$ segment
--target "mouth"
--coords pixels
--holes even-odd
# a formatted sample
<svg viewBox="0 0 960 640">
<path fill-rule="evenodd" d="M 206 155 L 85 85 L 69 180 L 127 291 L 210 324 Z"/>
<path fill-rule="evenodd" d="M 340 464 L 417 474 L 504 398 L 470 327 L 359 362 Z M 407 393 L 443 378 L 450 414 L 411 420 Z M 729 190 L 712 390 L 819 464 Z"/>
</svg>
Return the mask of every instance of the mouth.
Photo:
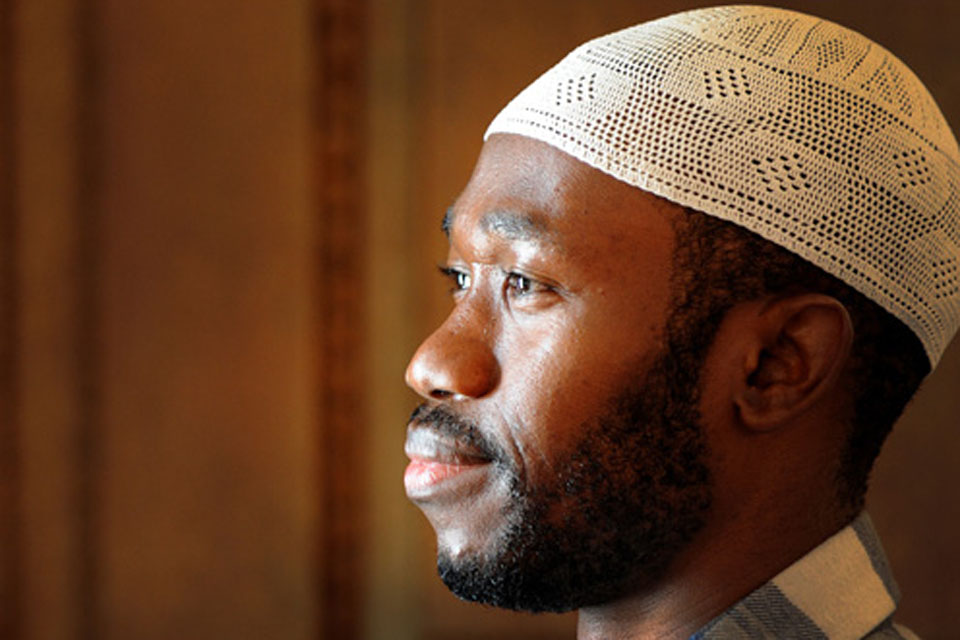
<svg viewBox="0 0 960 640">
<path fill-rule="evenodd" d="M 461 440 L 443 435 L 426 426 L 410 426 L 404 452 L 410 460 L 404 475 L 404 485 L 409 499 L 419 501 L 443 497 L 452 498 L 463 498 L 479 490 L 485 482 L 488 469 L 493 460 L 488 454 Z"/>
</svg>

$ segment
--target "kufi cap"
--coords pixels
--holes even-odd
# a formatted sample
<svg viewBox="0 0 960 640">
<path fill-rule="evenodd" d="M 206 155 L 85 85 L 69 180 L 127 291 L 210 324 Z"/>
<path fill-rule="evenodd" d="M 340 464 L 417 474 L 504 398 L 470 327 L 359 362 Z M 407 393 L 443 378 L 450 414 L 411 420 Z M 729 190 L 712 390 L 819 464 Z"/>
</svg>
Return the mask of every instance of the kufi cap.
<svg viewBox="0 0 960 640">
<path fill-rule="evenodd" d="M 736 223 L 797 254 L 854 287 L 906 324 L 920 339 L 934 367 L 960 324 L 960 158 L 955 138 L 935 102 L 917 77 L 890 52 L 855 32 L 825 20 L 787 10 L 754 6 L 727 6 L 685 12 L 609 34 L 581 45 L 512 100 L 491 124 L 486 134 L 513 133 L 541 140 L 618 179 L 688 207 Z"/>
</svg>

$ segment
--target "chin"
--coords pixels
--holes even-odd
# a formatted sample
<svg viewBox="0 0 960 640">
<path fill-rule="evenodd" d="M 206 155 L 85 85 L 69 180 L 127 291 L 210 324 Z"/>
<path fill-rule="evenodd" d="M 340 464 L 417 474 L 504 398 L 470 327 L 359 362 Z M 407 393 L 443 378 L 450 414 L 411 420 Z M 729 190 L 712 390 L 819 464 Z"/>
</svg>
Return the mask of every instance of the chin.
<svg viewBox="0 0 960 640">
<path fill-rule="evenodd" d="M 488 548 L 486 551 L 483 547 L 491 547 L 495 546 L 484 542 L 487 536 L 482 535 L 465 528 L 448 529 L 437 532 L 438 558 L 443 558 L 448 562 L 453 564 L 479 562 L 492 556 Z"/>
</svg>

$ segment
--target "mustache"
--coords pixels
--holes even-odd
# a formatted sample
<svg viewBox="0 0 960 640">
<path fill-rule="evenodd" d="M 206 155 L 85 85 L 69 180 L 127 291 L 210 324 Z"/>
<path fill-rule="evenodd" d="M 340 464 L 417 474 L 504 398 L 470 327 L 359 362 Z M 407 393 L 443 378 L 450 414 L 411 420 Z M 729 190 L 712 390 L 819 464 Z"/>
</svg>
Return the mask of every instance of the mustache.
<svg viewBox="0 0 960 640">
<path fill-rule="evenodd" d="M 426 404 L 421 404 L 413 410 L 408 423 L 411 426 L 422 426 L 459 441 L 468 446 L 477 450 L 494 461 L 506 462 L 507 458 L 502 447 L 484 435 L 476 423 L 457 414 L 447 406 L 442 405 L 430 406 Z"/>
</svg>

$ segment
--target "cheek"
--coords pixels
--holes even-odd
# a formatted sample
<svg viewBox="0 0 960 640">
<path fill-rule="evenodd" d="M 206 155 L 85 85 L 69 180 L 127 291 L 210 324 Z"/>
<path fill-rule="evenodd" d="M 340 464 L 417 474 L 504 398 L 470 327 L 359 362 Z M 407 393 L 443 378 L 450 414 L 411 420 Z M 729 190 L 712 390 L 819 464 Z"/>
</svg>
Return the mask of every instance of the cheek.
<svg viewBox="0 0 960 640">
<path fill-rule="evenodd" d="M 581 372 L 586 362 L 582 333 L 578 328 L 577 322 L 561 316 L 553 319 L 534 318 L 527 322 L 517 322 L 509 331 L 505 331 L 499 355 L 503 379 L 502 391 L 509 395 L 512 404 L 542 410 L 550 405 L 564 388 L 583 379 Z"/>
<path fill-rule="evenodd" d="M 597 345 L 587 342 L 579 323 L 567 324 L 556 323 L 540 330 L 518 333 L 506 344 L 501 358 L 502 368 L 501 396 L 498 403 L 514 431 L 511 435 L 525 461 L 526 473 L 536 483 L 536 477 L 550 470 L 558 460 L 562 459 L 579 444 L 583 424 L 603 409 L 603 404 L 609 396 L 615 381 L 611 376 L 614 367 L 609 366 L 609 355 Z"/>
<path fill-rule="evenodd" d="M 528 476 L 537 476 L 539 468 L 548 470 L 580 445 L 584 424 L 609 410 L 610 400 L 622 392 L 626 380 L 637 380 L 648 365 L 652 355 L 659 352 L 664 314 L 663 292 L 648 283 L 643 289 L 633 276 L 621 276 L 618 289 L 599 284 L 618 280 L 601 278 L 586 295 L 567 301 L 549 313 L 513 316 L 502 323 L 498 338 L 497 357 L 501 367 L 501 382 L 496 403 L 524 462 Z M 623 295 L 629 290 L 635 295 Z"/>
</svg>

